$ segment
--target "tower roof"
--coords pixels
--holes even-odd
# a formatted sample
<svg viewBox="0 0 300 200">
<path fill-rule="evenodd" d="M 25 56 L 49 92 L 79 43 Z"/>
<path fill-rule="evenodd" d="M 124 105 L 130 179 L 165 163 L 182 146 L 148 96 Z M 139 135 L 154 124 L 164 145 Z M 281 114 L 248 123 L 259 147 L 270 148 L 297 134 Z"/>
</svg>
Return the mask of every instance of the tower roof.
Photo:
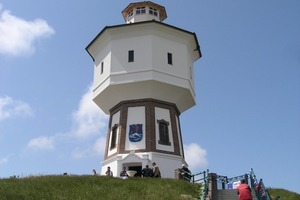
<svg viewBox="0 0 300 200">
<path fill-rule="evenodd" d="M 139 7 L 150 7 L 157 10 L 159 13 L 159 20 L 162 21 L 166 19 L 167 18 L 167 14 L 164 6 L 162 6 L 158 4 L 154 3 L 150 1 L 142 1 L 144 2 L 139 2 L 131 3 L 122 11 L 122 15 L 123 15 L 125 21 L 127 22 L 129 21 L 128 17 L 130 13 L 133 10 Z"/>
<path fill-rule="evenodd" d="M 128 27 L 152 24 L 159 26 L 162 26 L 162 29 L 164 29 L 163 27 L 175 30 L 184 34 L 190 35 L 194 38 L 195 50 L 194 48 L 195 56 L 195 60 L 196 60 L 202 57 L 202 52 L 201 54 L 200 46 L 198 42 L 197 36 L 195 32 L 191 32 L 174 26 L 164 23 L 159 22 L 155 20 L 151 20 L 153 21 L 144 21 L 135 23 L 125 24 L 116 25 L 112 26 L 108 26 L 104 27 L 92 41 L 87 45 L 86 50 L 93 60 L 94 62 L 95 56 L 93 53 L 92 46 L 98 46 L 95 44 L 104 33 L 105 32 L 109 30 L 124 27 Z"/>
</svg>

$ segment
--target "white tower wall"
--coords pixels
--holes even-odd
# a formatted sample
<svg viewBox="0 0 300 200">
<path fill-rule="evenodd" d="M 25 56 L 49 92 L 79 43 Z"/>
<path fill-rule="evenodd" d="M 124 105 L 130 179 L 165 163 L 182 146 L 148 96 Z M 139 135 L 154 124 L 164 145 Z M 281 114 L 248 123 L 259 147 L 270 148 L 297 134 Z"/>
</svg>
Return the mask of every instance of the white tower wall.
<svg viewBox="0 0 300 200">
<path fill-rule="evenodd" d="M 153 23 L 149 22 L 136 25 L 137 26 L 120 26 L 110 29 L 103 33 L 103 37 L 109 37 L 110 41 L 108 45 L 105 39 L 95 41 L 95 45 L 91 49 L 92 54 L 95 58 L 94 93 L 94 100 L 104 112 L 108 114 L 110 108 L 123 100 L 146 98 L 163 98 L 164 101 L 175 103 L 182 112 L 195 105 L 195 94 L 192 73 L 193 63 L 195 59 L 193 52 L 196 47 L 194 43 L 194 36 L 188 33 L 169 27 L 162 26 L 158 23 Z M 134 62 L 128 62 L 128 51 L 134 50 Z M 168 53 L 172 54 L 172 64 L 168 64 L 167 57 Z M 135 89 L 136 93 L 132 94 L 127 88 Z M 163 87 L 156 87 L 162 82 Z M 177 93 L 177 97 L 174 97 L 173 93 Z M 116 93 L 112 94 L 112 91 L 119 91 Z M 101 65 L 104 66 L 102 70 Z M 100 43 L 104 41 L 104 44 Z"/>
</svg>

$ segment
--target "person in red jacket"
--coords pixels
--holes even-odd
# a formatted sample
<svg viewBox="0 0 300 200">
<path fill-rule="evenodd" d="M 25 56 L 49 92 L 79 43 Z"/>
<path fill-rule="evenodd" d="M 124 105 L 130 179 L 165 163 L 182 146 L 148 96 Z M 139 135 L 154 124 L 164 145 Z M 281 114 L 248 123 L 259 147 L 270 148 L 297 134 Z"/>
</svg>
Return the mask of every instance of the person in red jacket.
<svg viewBox="0 0 300 200">
<path fill-rule="evenodd" d="M 248 185 L 243 178 L 241 181 L 241 183 L 237 188 L 237 193 L 239 196 L 239 200 L 252 200 L 252 196 L 250 187 Z"/>
</svg>

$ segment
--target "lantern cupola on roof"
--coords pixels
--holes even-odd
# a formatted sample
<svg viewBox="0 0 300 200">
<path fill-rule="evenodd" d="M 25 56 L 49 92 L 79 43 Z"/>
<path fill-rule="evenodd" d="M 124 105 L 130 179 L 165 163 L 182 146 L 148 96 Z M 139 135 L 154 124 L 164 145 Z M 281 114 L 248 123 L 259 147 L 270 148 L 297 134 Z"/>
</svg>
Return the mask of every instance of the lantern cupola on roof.
<svg viewBox="0 0 300 200">
<path fill-rule="evenodd" d="M 152 20 L 156 20 L 161 22 L 167 18 L 166 10 L 163 6 L 156 4 L 150 1 L 145 1 L 141 2 L 138 2 L 129 4 L 122 12 L 122 14 L 126 23 L 131 23 L 145 21 Z"/>
</svg>

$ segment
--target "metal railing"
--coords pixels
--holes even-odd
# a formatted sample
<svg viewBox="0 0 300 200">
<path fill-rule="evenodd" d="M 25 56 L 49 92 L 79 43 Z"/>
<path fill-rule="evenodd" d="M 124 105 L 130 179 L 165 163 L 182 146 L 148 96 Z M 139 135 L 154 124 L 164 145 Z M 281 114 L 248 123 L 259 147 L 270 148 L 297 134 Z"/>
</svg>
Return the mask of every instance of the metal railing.
<svg viewBox="0 0 300 200">
<path fill-rule="evenodd" d="M 205 171 L 194 174 L 193 175 L 192 173 L 191 182 L 195 184 L 199 184 L 199 187 L 197 193 L 197 198 L 200 200 L 205 200 L 208 194 L 208 188 L 209 182 L 208 175 L 209 171 L 208 169 Z"/>
<path fill-rule="evenodd" d="M 254 173 L 253 169 L 251 168 L 249 175 L 250 175 L 250 183 L 251 187 L 255 189 L 255 193 L 258 200 L 271 200 L 270 196 L 264 185 L 263 180 L 261 179 L 258 181 L 255 174 Z"/>
<path fill-rule="evenodd" d="M 217 181 L 220 185 L 218 185 L 218 189 L 232 189 L 234 188 L 234 184 L 239 182 L 242 178 L 243 179 L 246 181 L 247 184 L 249 181 L 249 176 L 248 174 L 244 174 L 244 175 L 237 176 L 229 178 L 227 176 L 217 175 Z M 221 185 L 221 187 L 219 186 Z"/>
<path fill-rule="evenodd" d="M 247 184 L 250 182 L 250 186 L 255 192 L 255 194 L 258 200 L 271 200 L 271 199 L 268 192 L 265 187 L 262 179 L 261 179 L 258 181 L 254 172 L 252 168 L 251 168 L 250 172 L 243 175 L 238 176 L 229 178 L 227 176 L 217 175 L 217 183 L 222 186 L 220 188 L 218 185 L 218 189 L 233 189 L 235 188 L 234 184 L 239 184 L 240 179 L 244 179 Z"/>
<path fill-rule="evenodd" d="M 210 180 L 212 178 L 211 174 L 208 169 L 205 171 L 199 173 L 193 174 L 189 173 L 188 180 L 183 176 L 182 175 L 181 179 L 189 181 L 193 183 L 194 184 L 199 184 L 199 188 L 197 188 L 197 198 L 200 200 L 205 200 L 207 199 L 209 194 L 214 191 L 209 191 L 211 187 L 212 186 L 208 186 L 214 181 L 216 186 L 217 191 L 219 189 L 235 189 L 241 179 L 244 179 L 247 184 L 251 187 L 251 189 L 255 191 L 255 194 L 257 198 L 257 200 L 271 200 L 270 196 L 264 185 L 262 178 L 258 181 L 254 172 L 252 168 L 251 168 L 250 172 L 243 175 L 233 177 L 229 178 L 227 176 L 217 175 L 214 176 L 213 180 Z"/>
</svg>

